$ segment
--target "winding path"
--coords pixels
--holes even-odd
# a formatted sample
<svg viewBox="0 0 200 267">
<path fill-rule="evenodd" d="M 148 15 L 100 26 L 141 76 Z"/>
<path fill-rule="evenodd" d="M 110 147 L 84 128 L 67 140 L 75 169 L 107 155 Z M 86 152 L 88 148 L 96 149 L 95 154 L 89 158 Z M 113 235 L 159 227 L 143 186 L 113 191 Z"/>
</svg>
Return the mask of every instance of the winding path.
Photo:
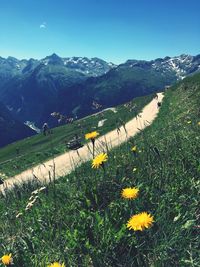
<svg viewBox="0 0 200 267">
<path fill-rule="evenodd" d="M 0 186 L 0 190 L 4 193 L 6 189 L 11 189 L 14 185 L 18 185 L 25 182 L 36 179 L 43 183 L 48 183 L 53 177 L 58 178 L 67 174 L 68 174 L 81 164 L 92 159 L 92 148 L 91 144 L 87 144 L 77 150 L 72 150 L 36 166 L 6 180 L 3 182 L 5 183 Z M 156 117 L 159 111 L 157 104 L 158 101 L 161 102 L 164 96 L 163 93 L 158 93 L 158 99 L 153 99 L 150 103 L 145 106 L 139 116 L 135 117 L 125 124 L 125 128 L 120 126 L 120 131 L 115 130 L 111 131 L 95 140 L 95 149 L 96 153 L 99 153 L 111 148 L 118 146 L 129 139 L 135 135 L 141 130 L 150 125 Z"/>
</svg>

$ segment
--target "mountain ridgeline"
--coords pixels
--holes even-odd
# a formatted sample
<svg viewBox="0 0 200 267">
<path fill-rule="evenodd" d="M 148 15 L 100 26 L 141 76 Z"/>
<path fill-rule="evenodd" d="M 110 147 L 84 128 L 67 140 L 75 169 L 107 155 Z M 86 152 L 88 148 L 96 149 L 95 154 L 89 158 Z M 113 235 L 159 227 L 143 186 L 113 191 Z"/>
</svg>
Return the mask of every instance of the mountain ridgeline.
<svg viewBox="0 0 200 267">
<path fill-rule="evenodd" d="M 200 71 L 200 55 L 195 56 L 183 55 L 171 58 L 167 57 L 150 61 L 138 60 L 129 60 L 123 64 L 117 66 L 112 63 L 108 63 L 100 59 L 96 58 L 89 59 L 85 57 L 80 57 L 62 58 L 54 54 L 43 59 L 39 60 L 32 59 L 28 60 L 18 60 L 12 57 L 5 59 L 0 57 L 0 101 L 8 108 L 12 115 L 23 123 L 30 121 L 40 128 L 45 121 L 52 126 L 57 126 L 57 121 L 49 115 L 53 112 L 59 112 L 69 117 L 79 118 L 93 113 L 97 111 L 93 104 L 98 103 L 100 108 L 105 108 L 127 102 L 135 97 L 142 96 L 158 91 L 163 90 L 166 85 L 171 85 L 187 76 Z"/>
</svg>

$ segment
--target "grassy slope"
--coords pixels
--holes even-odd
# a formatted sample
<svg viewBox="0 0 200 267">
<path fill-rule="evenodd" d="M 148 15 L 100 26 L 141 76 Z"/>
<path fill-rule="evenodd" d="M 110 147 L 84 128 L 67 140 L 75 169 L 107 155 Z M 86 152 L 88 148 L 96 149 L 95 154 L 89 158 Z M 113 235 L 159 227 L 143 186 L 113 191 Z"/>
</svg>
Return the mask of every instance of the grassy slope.
<svg viewBox="0 0 200 267">
<path fill-rule="evenodd" d="M 39 193 L 39 197 L 33 207 L 27 212 L 23 212 L 30 195 L 31 184 L 23 190 L 21 188 L 0 201 L 1 212 L 0 216 L 0 253 L 10 252 L 14 253 L 14 261 L 16 267 L 29 266 L 41 267 L 54 260 L 60 260 L 66 263 L 66 266 L 92 266 L 96 267 L 107 266 L 139 266 L 200 266 L 198 235 L 199 231 L 199 212 L 197 195 L 200 191 L 198 179 L 200 175 L 200 153 L 199 134 L 200 128 L 197 124 L 200 120 L 199 108 L 200 86 L 200 74 L 193 78 L 189 78 L 167 92 L 158 117 L 152 125 L 128 143 L 110 152 L 105 173 L 102 169 L 92 170 L 89 162 L 78 168 L 71 174 L 49 185 L 45 193 Z M 141 211 L 149 212 L 154 215 L 155 222 L 152 228 L 140 233 L 127 230 L 125 225 L 130 216 Z M 133 201 L 123 200 L 120 196 L 121 189 L 127 186 L 136 186 L 140 188 L 139 197 Z M 136 144 L 141 153 L 136 157 L 131 153 L 130 148 L 132 144 Z M 19 219 L 14 219 L 18 211 L 24 213 Z M 132 170 L 136 167 L 137 171 Z"/>
<path fill-rule="evenodd" d="M 125 122 L 129 120 L 133 117 L 153 98 L 153 95 L 137 98 L 130 102 L 131 107 L 135 107 L 130 113 L 129 110 L 131 108 L 127 108 L 123 105 L 117 106 L 117 114 L 110 110 L 103 112 L 103 114 L 98 114 L 95 116 L 90 116 L 85 119 L 82 119 L 73 123 L 53 129 L 53 134 L 46 137 L 42 135 L 44 134 L 39 134 L 33 137 L 24 139 L 24 140 L 11 144 L 0 150 L 0 173 L 4 173 L 8 176 L 13 175 L 55 156 L 65 152 L 66 148 L 65 142 L 70 140 L 76 133 L 84 139 L 84 134 L 92 130 L 96 129 L 102 134 L 107 132 L 116 128 L 116 122 L 120 119 Z M 103 119 L 107 119 L 105 122 L 103 127 L 97 128 L 98 122 Z M 17 155 L 16 148 L 19 148 L 19 155 Z"/>
</svg>

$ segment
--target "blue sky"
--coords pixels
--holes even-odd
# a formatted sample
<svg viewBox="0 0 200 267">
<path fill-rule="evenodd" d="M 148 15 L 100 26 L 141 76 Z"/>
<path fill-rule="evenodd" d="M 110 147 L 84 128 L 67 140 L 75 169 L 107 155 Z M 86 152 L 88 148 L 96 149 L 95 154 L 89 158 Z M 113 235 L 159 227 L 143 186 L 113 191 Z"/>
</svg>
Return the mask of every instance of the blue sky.
<svg viewBox="0 0 200 267">
<path fill-rule="evenodd" d="M 160 57 L 179 55 L 185 53 L 196 55 L 200 53 L 200 0 L 0 0 L 0 56 L 5 57 L 10 56 L 14 56 L 18 58 L 42 58 L 55 52 L 59 55 L 64 57 L 77 56 L 98 57 L 116 63 L 121 63 L 129 59 L 152 59 Z"/>
</svg>

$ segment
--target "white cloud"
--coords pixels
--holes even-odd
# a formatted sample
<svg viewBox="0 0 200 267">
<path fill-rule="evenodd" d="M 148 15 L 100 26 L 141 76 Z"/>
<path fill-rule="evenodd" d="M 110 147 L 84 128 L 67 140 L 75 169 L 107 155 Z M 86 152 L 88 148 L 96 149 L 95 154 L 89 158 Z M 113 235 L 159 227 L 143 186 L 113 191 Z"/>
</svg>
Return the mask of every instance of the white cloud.
<svg viewBox="0 0 200 267">
<path fill-rule="evenodd" d="M 47 27 L 46 22 L 44 22 L 40 25 L 40 29 L 45 29 Z"/>
</svg>

